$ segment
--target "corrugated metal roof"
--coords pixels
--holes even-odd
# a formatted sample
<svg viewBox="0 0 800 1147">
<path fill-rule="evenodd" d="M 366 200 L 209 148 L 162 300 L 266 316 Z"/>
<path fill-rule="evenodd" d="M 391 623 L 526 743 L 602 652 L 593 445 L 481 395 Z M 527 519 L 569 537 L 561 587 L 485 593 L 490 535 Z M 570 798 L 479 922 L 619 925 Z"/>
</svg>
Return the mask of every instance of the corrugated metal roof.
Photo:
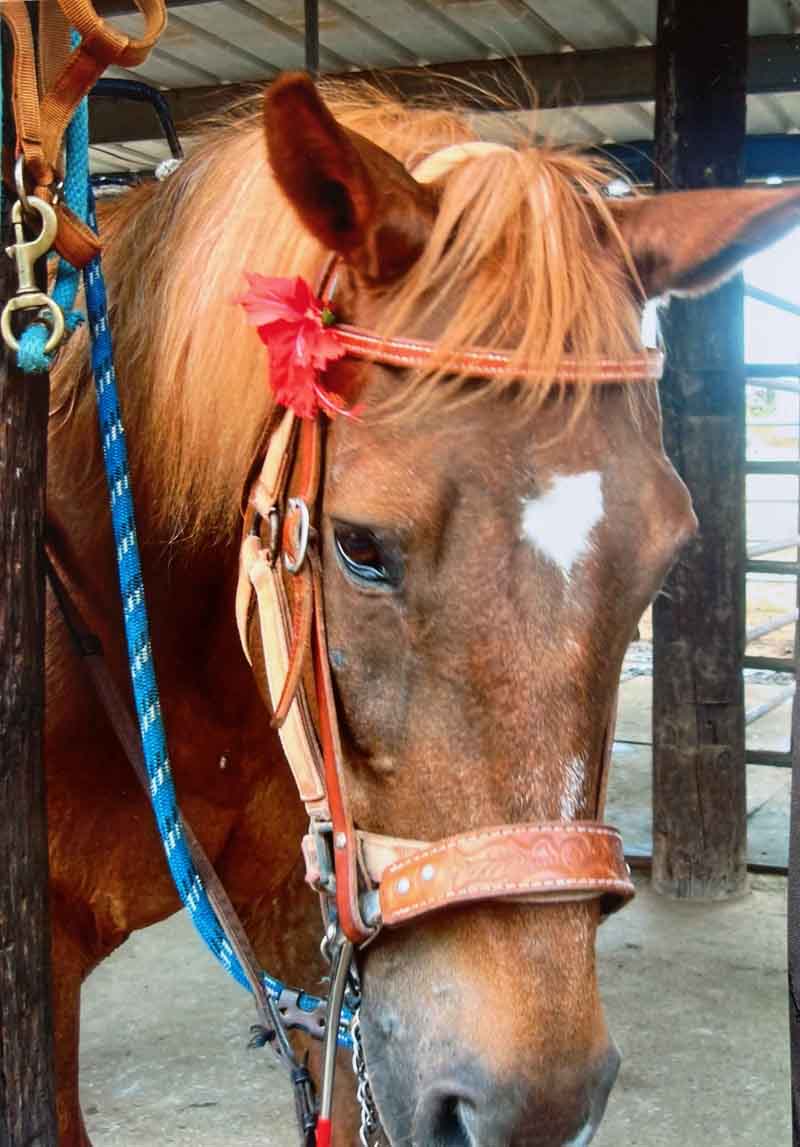
<svg viewBox="0 0 800 1147">
<path fill-rule="evenodd" d="M 654 42 L 657 0 L 361 0 L 320 0 L 320 45 L 322 70 L 333 72 L 376 67 L 411 66 L 575 50 L 640 46 Z M 205 0 L 171 10 L 167 31 L 148 61 L 135 74 L 158 87 L 177 88 L 268 80 L 280 70 L 304 66 L 304 3 L 291 0 Z M 654 108 L 650 102 L 538 111 L 536 129 L 550 139 L 589 143 L 636 140 L 653 137 Z M 748 97 L 748 129 L 749 133 L 800 132 L 800 92 Z M 750 30 L 752 35 L 796 33 L 800 30 L 800 0 L 750 0 Z M 130 148 L 93 149 L 93 160 L 97 170 L 148 165 L 165 151 L 159 144 L 138 143 Z M 482 129 L 493 135 L 506 135 L 509 125 L 501 116 L 482 115 Z M 137 31 L 138 16 L 124 16 L 114 22 L 127 31 Z M 530 127 L 533 113 L 518 113 L 526 122 Z"/>
</svg>

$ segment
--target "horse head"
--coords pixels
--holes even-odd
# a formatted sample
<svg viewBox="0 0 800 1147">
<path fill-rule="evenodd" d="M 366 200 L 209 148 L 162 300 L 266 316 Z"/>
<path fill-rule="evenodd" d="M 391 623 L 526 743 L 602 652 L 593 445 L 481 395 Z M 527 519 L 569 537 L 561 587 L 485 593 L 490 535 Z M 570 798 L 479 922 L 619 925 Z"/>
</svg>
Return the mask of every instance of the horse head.
<svg viewBox="0 0 800 1147">
<path fill-rule="evenodd" d="M 604 765 L 621 662 L 640 616 L 696 525 L 688 494 L 663 450 L 654 382 L 550 385 L 562 356 L 612 363 L 640 352 L 641 309 L 646 298 L 672 291 L 702 292 L 718 282 L 746 253 L 794 224 L 797 195 L 757 191 L 707 191 L 615 202 L 602 195 L 608 173 L 578 157 L 530 149 L 452 149 L 432 157 L 421 139 L 417 177 L 380 146 L 338 123 L 307 78 L 288 75 L 267 93 L 265 120 L 270 162 L 277 182 L 308 232 L 339 259 L 333 304 L 339 318 L 362 327 L 435 341 L 442 355 L 424 371 L 344 359 L 329 368 L 330 384 L 354 409 L 328 428 L 319 536 L 327 640 L 353 821 L 359 828 L 392 837 L 431 841 L 496 825 L 590 820 L 602 813 Z M 481 902 L 442 910 L 380 935 L 358 955 L 363 991 L 361 1023 L 369 1077 L 390 1143 L 438 1147 L 576 1147 L 591 1141 L 620 1064 L 599 1000 L 594 951 L 602 904 L 590 897 L 546 904 Z M 540 382 L 454 376 L 447 359 L 466 345 L 503 348 L 540 367 Z"/>
</svg>

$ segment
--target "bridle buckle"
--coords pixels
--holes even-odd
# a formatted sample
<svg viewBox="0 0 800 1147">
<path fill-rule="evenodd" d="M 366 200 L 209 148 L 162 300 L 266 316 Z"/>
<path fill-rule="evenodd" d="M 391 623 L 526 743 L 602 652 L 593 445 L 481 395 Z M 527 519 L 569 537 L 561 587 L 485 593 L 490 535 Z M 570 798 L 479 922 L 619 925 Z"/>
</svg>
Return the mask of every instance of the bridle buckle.
<svg viewBox="0 0 800 1147">
<path fill-rule="evenodd" d="M 299 572 L 303 565 L 306 558 L 311 530 L 309 509 L 304 499 L 297 497 L 290 497 L 287 502 L 286 512 L 283 527 L 283 559 L 286 570 L 290 573 L 295 574 Z"/>
</svg>

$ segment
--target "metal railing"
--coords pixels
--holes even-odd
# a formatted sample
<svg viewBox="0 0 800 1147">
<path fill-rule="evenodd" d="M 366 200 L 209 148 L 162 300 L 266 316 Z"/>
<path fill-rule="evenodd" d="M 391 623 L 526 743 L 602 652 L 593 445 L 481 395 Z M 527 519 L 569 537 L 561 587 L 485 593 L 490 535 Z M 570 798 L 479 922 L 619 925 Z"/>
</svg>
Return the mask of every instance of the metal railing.
<svg viewBox="0 0 800 1147">
<path fill-rule="evenodd" d="M 797 532 L 748 543 L 745 568 L 746 574 L 800 578 L 800 510 L 795 517 Z M 790 363 L 751 363 L 747 365 L 746 385 L 766 390 L 800 395 L 800 362 Z M 800 477 L 800 439 L 797 459 L 775 460 L 747 459 L 746 475 Z M 776 690 L 775 695 L 745 710 L 745 724 L 749 727 L 792 700 L 797 689 L 794 681 Z M 800 614 L 796 604 L 793 609 L 784 612 L 764 623 L 752 626 L 746 631 L 746 645 L 797 623 Z M 742 669 L 763 670 L 779 673 L 795 674 L 795 658 L 753 655 L 745 653 Z M 800 305 L 757 287 L 745 285 L 745 296 L 795 317 L 800 317 Z M 745 763 L 786 767 L 791 767 L 792 753 L 776 750 L 746 749 Z M 776 559 L 769 556 L 794 549 L 795 560 Z M 787 429 L 791 426 L 799 428 L 797 422 L 777 424 Z M 774 499 L 776 503 L 790 500 Z M 795 589 L 795 603 L 799 599 Z"/>
</svg>

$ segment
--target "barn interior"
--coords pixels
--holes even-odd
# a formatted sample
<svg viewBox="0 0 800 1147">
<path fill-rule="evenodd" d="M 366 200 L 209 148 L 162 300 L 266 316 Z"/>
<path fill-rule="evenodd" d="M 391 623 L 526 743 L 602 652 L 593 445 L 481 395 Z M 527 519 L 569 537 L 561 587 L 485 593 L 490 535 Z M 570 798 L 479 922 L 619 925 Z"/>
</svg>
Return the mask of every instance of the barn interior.
<svg viewBox="0 0 800 1147">
<path fill-rule="evenodd" d="M 607 819 L 621 828 L 640 892 L 633 908 L 604 925 L 599 948 L 602 990 L 624 1065 L 595 1144 L 667 1147 L 717 1140 L 738 1147 L 787 1147 L 792 1142 L 786 996 L 786 926 L 796 629 L 800 558 L 800 291 L 779 268 L 795 258 L 790 244 L 701 303 L 671 303 L 670 348 L 684 365 L 663 379 L 666 445 L 695 499 L 701 530 L 642 623 L 623 672 Z M 137 179 L 169 178 L 170 164 L 192 148 L 193 125 L 248 97 L 286 68 L 303 68 L 349 81 L 366 78 L 410 98 L 430 95 L 464 104 L 486 138 L 508 140 L 522 127 L 535 139 L 604 152 L 621 166 L 608 194 L 626 195 L 630 184 L 652 189 L 787 183 L 800 179 L 800 0 L 447 0 L 170 0 L 168 30 L 145 64 L 132 71 L 111 68 L 90 101 L 92 171 L 101 194 L 121 194 Z M 83 1106 L 94 1147 L 148 1147 L 155 1142 L 219 1147 L 258 1142 L 279 1147 L 294 1141 L 292 1098 L 270 1061 L 246 1047 L 249 1001 L 212 965 L 181 916 L 136 935 L 93 974 L 84 992 Z M 139 17 L 126 0 L 96 4 L 122 31 L 136 32 Z"/>
</svg>

